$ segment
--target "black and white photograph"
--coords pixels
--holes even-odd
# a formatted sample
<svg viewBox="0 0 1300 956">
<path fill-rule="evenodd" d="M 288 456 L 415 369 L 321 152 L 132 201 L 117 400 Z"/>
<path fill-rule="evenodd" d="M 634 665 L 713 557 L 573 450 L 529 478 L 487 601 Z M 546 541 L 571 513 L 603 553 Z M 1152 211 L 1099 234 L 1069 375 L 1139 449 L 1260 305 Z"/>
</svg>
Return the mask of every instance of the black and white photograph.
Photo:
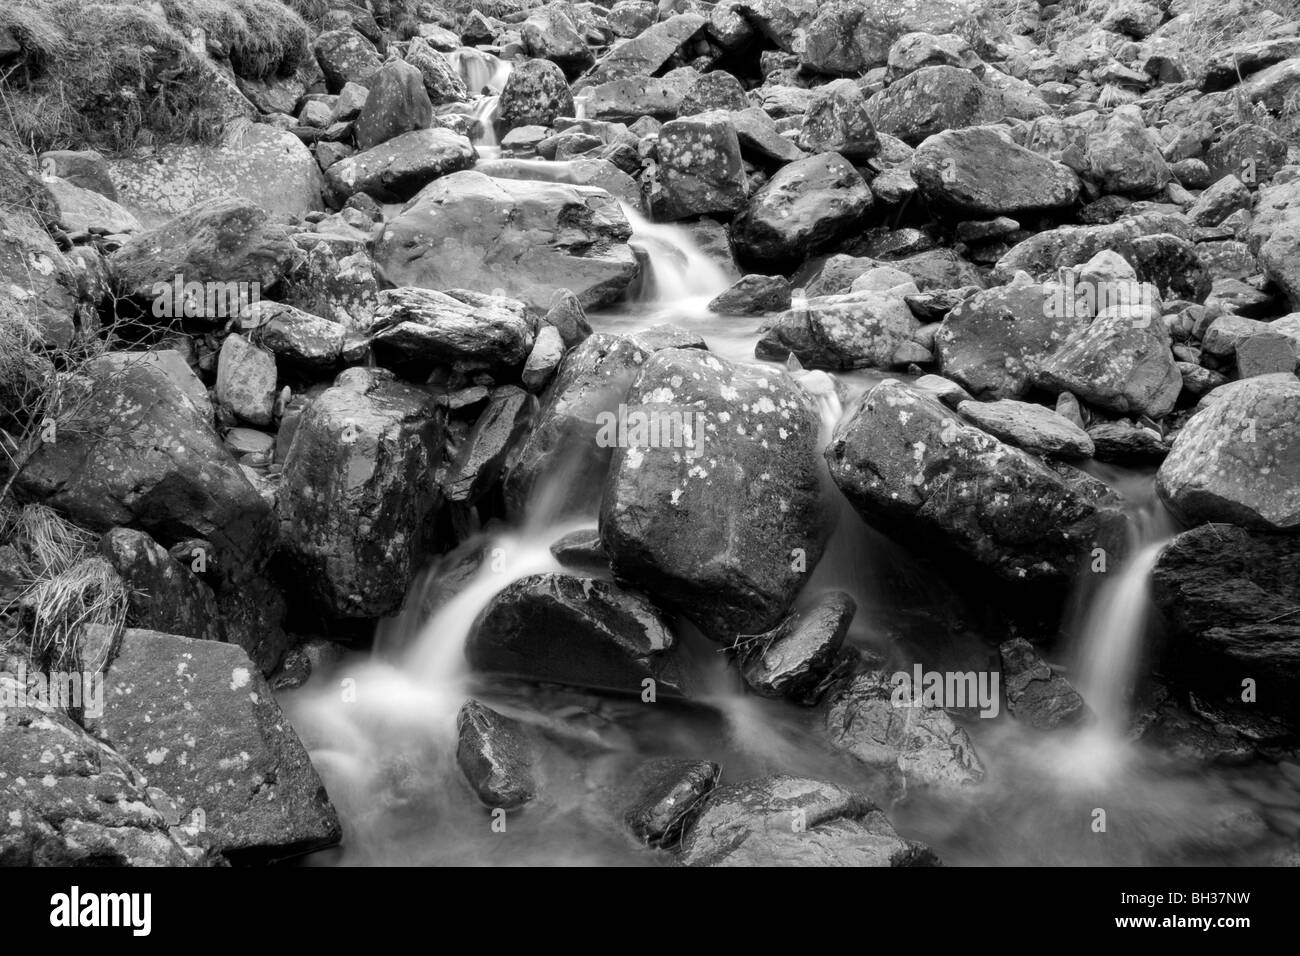
<svg viewBox="0 0 1300 956">
<path fill-rule="evenodd" d="M 0 862 L 16 885 L 45 887 L 26 923 L 144 937 L 165 913 L 159 892 L 358 892 L 392 868 L 911 868 L 860 884 L 914 899 L 953 886 L 977 906 L 1034 908 L 1064 867 L 1105 883 L 1079 910 L 1113 935 L 1171 927 L 1237 940 L 1256 920 L 1247 875 L 1300 866 L 1300 0 L 4 0 L 0 5 Z M 524 871 L 515 885 L 545 892 L 550 878 Z"/>
</svg>

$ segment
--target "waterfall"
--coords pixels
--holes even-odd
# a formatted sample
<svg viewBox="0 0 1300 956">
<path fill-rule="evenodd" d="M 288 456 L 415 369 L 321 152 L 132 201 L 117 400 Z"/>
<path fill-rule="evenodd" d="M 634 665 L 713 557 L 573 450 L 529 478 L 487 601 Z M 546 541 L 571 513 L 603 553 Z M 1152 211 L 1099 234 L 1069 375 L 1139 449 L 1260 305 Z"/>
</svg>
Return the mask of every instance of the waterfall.
<svg viewBox="0 0 1300 956">
<path fill-rule="evenodd" d="M 512 70 L 511 64 L 489 53 L 471 47 L 463 47 L 444 55 L 446 59 L 462 80 L 471 96 L 485 93 L 496 94 L 501 93 Z"/>
<path fill-rule="evenodd" d="M 641 253 L 647 274 L 643 278 L 636 299 L 640 302 L 652 304 L 671 304 L 685 306 L 702 306 L 731 285 L 724 270 L 703 252 L 684 227 L 674 224 L 653 223 L 624 202 L 622 209 L 632 228 L 631 245 Z"/>
<path fill-rule="evenodd" d="M 472 141 L 481 158 L 488 159 L 498 158 L 500 151 L 500 147 L 496 124 L 500 98 L 499 94 L 481 95 L 472 105 L 472 115 L 475 120 L 475 131 Z"/>
</svg>

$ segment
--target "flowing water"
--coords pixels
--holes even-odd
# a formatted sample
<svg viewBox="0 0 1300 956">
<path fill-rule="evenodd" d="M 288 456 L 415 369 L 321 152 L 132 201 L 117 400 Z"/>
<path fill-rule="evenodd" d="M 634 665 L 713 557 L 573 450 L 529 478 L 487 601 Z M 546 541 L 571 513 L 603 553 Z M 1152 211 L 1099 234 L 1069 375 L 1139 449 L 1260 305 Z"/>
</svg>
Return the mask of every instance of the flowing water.
<svg viewBox="0 0 1300 956">
<path fill-rule="evenodd" d="M 481 158 L 491 159 L 501 155 L 496 121 L 500 96 L 512 70 L 510 62 L 475 48 L 466 47 L 444 55 L 465 84 L 471 97 L 470 112 L 476 124 L 472 141 Z"/>
<path fill-rule="evenodd" d="M 700 688 L 690 703 L 656 703 L 470 674 L 462 651 L 477 616 L 499 590 L 524 575 L 559 569 L 548 546 L 566 532 L 595 525 L 595 510 L 560 521 L 565 475 L 542 484 L 521 527 L 492 527 L 439 561 L 413 586 L 402 614 L 379 627 L 374 650 L 317 672 L 307 686 L 282 698 L 344 820 L 344 845 L 307 858 L 312 864 L 665 865 L 668 854 L 645 851 L 625 832 L 613 794 L 638 764 L 653 755 L 712 760 L 722 765 L 724 783 L 777 772 L 815 777 L 863 790 L 883 805 L 902 835 L 930 844 L 949 865 L 1217 863 L 1264 862 L 1271 847 L 1300 836 L 1300 767 L 1215 769 L 1180 764 L 1174 755 L 1128 738 L 1134 690 L 1150 635 L 1149 574 L 1162 545 L 1175 530 L 1155 496 L 1152 475 L 1097 466 L 1093 470 L 1127 501 L 1131 520 L 1127 551 L 1098 581 L 1081 581 L 1078 598 L 1061 627 L 1077 639 L 1054 660 L 1077 685 L 1098 719 L 1082 729 L 1036 734 L 1008 718 L 963 720 L 987 771 L 982 785 L 959 792 L 914 791 L 903 802 L 880 775 L 826 746 L 815 712 L 748 694 L 722 654 L 688 625 L 680 627 L 681 651 Z M 865 525 L 826 476 L 823 482 L 834 530 L 800 604 L 833 587 L 849 591 L 860 607 L 848 640 L 886 654 L 910 646 L 915 660 L 953 640 L 924 615 L 933 581 L 918 558 Z M 753 362 L 758 320 L 711 313 L 706 304 L 731 281 L 680 227 L 651 223 L 628 210 L 647 275 L 628 303 L 589 317 L 597 331 L 633 332 L 667 321 L 694 330 L 729 360 Z M 529 724 L 548 742 L 538 767 L 541 797 L 497 833 L 461 778 L 455 760 L 457 710 L 469 695 Z M 855 396 L 883 375 L 793 371 L 820 408 L 823 444 Z M 441 593 L 450 567 L 475 555 L 483 558 L 466 583 L 449 600 Z M 974 655 L 995 656 L 1000 635 L 983 635 Z M 1105 832 L 1096 831 L 1097 812 L 1104 812 Z"/>
</svg>

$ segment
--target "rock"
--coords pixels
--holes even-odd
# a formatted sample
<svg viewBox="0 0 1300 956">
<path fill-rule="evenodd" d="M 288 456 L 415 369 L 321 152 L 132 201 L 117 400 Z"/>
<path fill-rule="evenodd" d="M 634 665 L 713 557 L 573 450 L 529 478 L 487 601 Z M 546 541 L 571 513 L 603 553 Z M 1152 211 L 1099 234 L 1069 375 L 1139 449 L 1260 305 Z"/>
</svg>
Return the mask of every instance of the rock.
<svg viewBox="0 0 1300 956">
<path fill-rule="evenodd" d="M 1251 201 L 1250 191 L 1235 175 L 1227 175 L 1207 189 L 1187 211 L 1187 217 L 1194 225 L 1205 226 L 1216 226 L 1236 210 L 1249 208 Z"/>
<path fill-rule="evenodd" d="M 273 355 L 253 345 L 240 334 L 231 334 L 223 341 L 217 370 L 216 399 L 240 418 L 255 425 L 269 425 L 272 421 L 273 408 L 276 396 L 277 370 Z"/>
<path fill-rule="evenodd" d="M 820 420 L 810 397 L 782 372 L 728 362 L 696 349 L 665 349 L 650 356 L 626 395 L 627 435 L 615 434 L 613 415 L 605 416 L 606 438 L 615 444 L 601 508 L 601 540 L 617 576 L 645 590 L 660 603 L 692 619 L 713 640 L 730 643 L 737 634 L 753 634 L 773 628 L 786 613 L 824 547 L 826 528 L 815 454 Z M 654 428 L 634 430 L 633 414 Z"/>
<path fill-rule="evenodd" d="M 849 161 L 864 162 L 880 152 L 880 141 L 877 135 L 861 89 L 854 81 L 845 79 L 832 81 L 819 89 L 803 119 L 798 138 L 798 146 L 811 153 L 836 153 Z"/>
<path fill-rule="evenodd" d="M 452 295 L 421 288 L 397 288 L 381 292 L 370 332 L 373 343 L 408 360 L 424 361 L 465 370 L 520 368 L 533 347 L 537 325 L 524 303 L 514 299 L 458 290 Z"/>
<path fill-rule="evenodd" d="M 229 288 L 231 284 L 247 284 L 247 288 L 268 292 L 285 273 L 295 253 L 287 228 L 271 222 L 266 212 L 246 201 L 234 199 L 216 199 L 198 206 L 158 227 L 133 236 L 109 257 L 117 294 L 144 302 L 153 301 L 181 276 L 184 283 L 194 282 Z M 203 316 L 212 320 L 227 316 Z"/>
<path fill-rule="evenodd" d="M 671 220 L 709 213 L 732 213 L 744 207 L 747 199 L 747 182 L 736 131 L 725 113 L 711 112 L 670 121 L 663 125 L 658 140 L 658 178 L 649 198 L 657 220 Z"/>
<path fill-rule="evenodd" d="M 371 79 L 384 63 L 371 42 L 353 29 L 336 29 L 320 33 L 312 46 L 331 93 L 338 93 L 349 81 L 368 86 Z"/>
<path fill-rule="evenodd" d="M 0 833 L 0 865 L 9 867 L 126 866 L 195 866 L 209 863 L 200 834 L 186 826 L 173 814 L 170 798 L 159 789 L 147 786 L 143 775 L 112 748 L 95 739 L 64 714 L 41 706 L 6 706 L 0 710 L 0 811 L 8 824 Z M 9 697 L 18 693 L 15 679 L 7 674 L 0 676 L 0 696 Z"/>
<path fill-rule="evenodd" d="M 145 532 L 119 527 L 110 530 L 99 540 L 99 550 L 122 579 L 130 593 L 128 619 L 131 626 L 202 640 L 223 640 L 224 632 L 212 590 Z"/>
<path fill-rule="evenodd" d="M 305 145 L 293 134 L 262 123 L 235 122 L 226 125 L 223 135 L 215 145 L 162 145 L 145 157 L 130 156 L 109 161 L 121 203 L 148 227 L 189 212 L 195 207 L 217 199 L 237 199 L 258 208 L 277 221 L 296 219 L 322 208 L 322 180 L 319 165 Z"/>
<path fill-rule="evenodd" d="M 742 153 L 751 159 L 763 163 L 774 161 L 781 163 L 791 162 L 806 158 L 806 154 L 789 139 L 781 135 L 775 122 L 764 110 L 757 106 L 731 112 L 732 122 L 736 129 Z"/>
<path fill-rule="evenodd" d="M 775 776 L 716 789 L 710 796 L 704 811 L 684 840 L 681 861 L 686 866 L 910 866 L 933 865 L 938 861 L 927 847 L 900 838 L 883 813 L 863 797 L 833 784 L 787 776 Z"/>
<path fill-rule="evenodd" d="M 262 322 L 253 335 L 254 341 L 268 349 L 279 358 L 308 369 L 329 369 L 339 361 L 344 347 L 347 329 L 339 323 L 281 303 L 264 300 L 257 304 L 257 313 Z"/>
<path fill-rule="evenodd" d="M 402 60 L 389 60 L 374 76 L 369 85 L 369 94 L 354 126 L 357 149 L 366 151 L 404 133 L 429 128 L 432 124 L 432 105 L 424 86 L 424 77 L 419 69 Z"/>
<path fill-rule="evenodd" d="M 752 197 L 747 208 L 740 213 L 733 228 L 733 237 L 739 257 L 750 260 L 758 266 L 781 269 L 800 262 L 807 256 L 837 243 L 861 228 L 872 205 L 871 190 L 848 161 L 834 153 L 824 153 L 785 165 Z"/>
<path fill-rule="evenodd" d="M 110 165 L 103 155 L 93 150 L 52 150 L 41 153 L 38 157 L 43 170 L 74 186 L 95 192 L 115 203 L 119 202 L 119 195 L 112 177 Z"/>
<path fill-rule="evenodd" d="M 1239 714 L 1270 714 L 1283 718 L 1293 731 L 1300 726 L 1300 668 L 1296 652 L 1300 644 L 1300 552 L 1296 535 L 1252 531 L 1229 524 L 1207 524 L 1179 534 L 1161 553 L 1152 574 L 1152 598 L 1174 631 L 1167 645 L 1165 666 L 1209 700 Z M 1243 703 L 1243 680 L 1251 678 L 1255 691 L 1250 703 Z"/>
<path fill-rule="evenodd" d="M 823 596 L 805 614 L 789 618 L 771 631 L 742 638 L 735 646 L 743 677 L 750 688 L 764 697 L 785 697 L 810 705 L 817 702 L 832 671 L 856 609 L 855 601 L 846 592 L 834 591 Z"/>
<path fill-rule="evenodd" d="M 928 138 L 916 150 L 911 161 L 911 176 L 928 202 L 934 207 L 951 215 L 985 218 L 1067 208 L 1078 200 L 1080 185 L 1077 177 L 1071 169 L 1014 143 L 993 127 L 983 126 L 943 132 Z"/>
<path fill-rule="evenodd" d="M 304 748 L 278 707 L 267 684 L 240 647 L 212 641 L 198 641 L 150 631 L 127 630 L 105 677 L 105 708 L 95 731 L 134 764 L 147 769 L 149 783 L 168 793 L 182 819 L 192 819 L 201 810 L 204 827 L 218 850 L 239 860 L 284 857 L 338 842 L 341 833 L 338 818 Z"/>
<path fill-rule="evenodd" d="M 1116 33 L 1120 33 L 1139 40 L 1144 39 L 1156 31 L 1165 16 L 1159 7 L 1144 0 L 1121 0 L 1108 9 L 1101 21 L 1101 29 Z"/>
<path fill-rule="evenodd" d="M 533 745 L 524 726 L 519 722 L 503 715 L 476 700 L 470 699 L 461 708 L 457 716 L 458 743 L 457 762 L 472 790 L 485 807 L 516 811 L 535 798 L 539 789 L 533 770 Z"/>
<path fill-rule="evenodd" d="M 1082 698 L 1064 678 L 1053 672 L 1027 640 L 1017 638 L 1004 642 L 999 648 L 1002 667 L 1002 674 L 1008 710 L 1017 721 L 1038 730 L 1048 731 L 1077 724 L 1088 715 L 1088 708 Z"/>
<path fill-rule="evenodd" d="M 419 37 L 410 40 L 404 55 L 405 61 L 420 71 L 425 92 L 432 106 L 437 107 L 452 103 L 466 102 L 469 98 L 469 92 L 458 73 L 445 56 Z M 418 125 L 410 128 L 423 128 Z"/>
<path fill-rule="evenodd" d="M 426 186 L 388 224 L 374 256 L 382 276 L 393 285 L 429 288 L 503 288 L 504 294 L 518 298 L 538 309 L 546 309 L 556 289 L 570 289 L 586 308 L 616 300 L 637 273 L 636 259 L 626 242 L 632 230 L 616 201 L 602 189 L 492 178 L 468 169 L 441 178 Z"/>
<path fill-rule="evenodd" d="M 615 47 L 600 60 L 583 81 L 594 85 L 630 77 L 649 77 L 658 73 L 678 51 L 685 44 L 702 31 L 708 21 L 694 12 L 671 16 L 650 27 L 635 38 Z"/>
<path fill-rule="evenodd" d="M 78 186 L 57 177 L 45 177 L 44 181 L 55 201 L 59 211 L 59 219 L 64 229 L 70 233 L 126 234 L 141 231 L 143 227 L 138 219 L 122 206 L 98 192 Z"/>
<path fill-rule="evenodd" d="M 575 112 L 572 93 L 562 70 L 549 60 L 535 59 L 522 61 L 513 68 L 500 95 L 498 113 L 503 129 L 509 130 L 528 125 L 551 126 L 559 116 L 573 116 Z"/>
<path fill-rule="evenodd" d="M 780 361 L 793 353 L 804 367 L 838 370 L 868 367 L 889 368 L 904 366 L 911 360 L 908 348 L 920 325 L 900 295 L 887 292 L 860 291 L 803 300 L 777 318 L 755 347 L 756 357 Z"/>
<path fill-rule="evenodd" d="M 1261 376 L 1225 385 L 1211 393 L 1216 401 L 1192 416 L 1177 436 L 1156 478 L 1161 497 L 1185 523 L 1224 521 L 1261 530 L 1289 530 L 1300 526 L 1300 437 L 1293 426 L 1300 411 L 1300 380 L 1289 374 Z"/>
<path fill-rule="evenodd" d="M 628 39 L 635 37 L 657 21 L 658 6 L 648 0 L 620 0 L 609 7 L 608 22 L 617 37 Z"/>
<path fill-rule="evenodd" d="M 1064 343 L 1065 339 L 1087 319 L 1049 308 L 1049 295 L 1044 286 L 1034 283 L 1011 284 L 980 292 L 962 301 L 947 314 L 935 336 L 937 355 L 944 374 L 983 400 L 1023 396 L 1029 389 L 1032 369 Z"/>
<path fill-rule="evenodd" d="M 548 4 L 530 12 L 520 31 L 525 46 L 531 56 L 554 62 L 572 76 L 590 67 L 596 60 L 585 39 L 563 7 L 557 4 Z"/>
<path fill-rule="evenodd" d="M 1041 405 L 1005 399 L 988 402 L 961 402 L 957 408 L 958 413 L 978 427 L 1007 443 L 1039 455 L 1066 458 L 1087 458 L 1092 456 L 1094 449 L 1093 441 L 1083 429 L 1052 410 Z"/>
<path fill-rule="evenodd" d="M 740 82 L 731 74 L 723 70 L 717 70 L 702 75 L 688 90 L 681 101 L 678 112 L 679 117 L 685 117 L 716 110 L 729 111 L 743 111 L 750 107 L 750 103 Z"/>
<path fill-rule="evenodd" d="M 826 728 L 831 745 L 848 753 L 869 766 L 900 773 L 907 787 L 931 787 L 942 790 L 956 790 L 977 785 L 984 779 L 984 768 L 965 730 L 958 726 L 942 707 L 922 706 L 910 696 L 900 698 L 898 682 L 885 672 L 865 672 L 843 686 L 829 702 L 826 711 Z"/>
<path fill-rule="evenodd" d="M 574 348 L 593 333 L 579 299 L 566 289 L 560 289 L 553 294 L 549 308 L 543 320 L 544 324 L 555 327 L 560 333 L 566 350 Z"/>
<path fill-rule="evenodd" d="M 1170 180 L 1169 170 L 1157 144 L 1147 130 L 1140 111 L 1135 105 L 1117 107 L 1101 131 L 1089 137 L 1086 153 L 1087 172 L 1103 192 L 1131 196 L 1137 198 L 1149 196 L 1162 190 Z"/>
<path fill-rule="evenodd" d="M 584 87 L 578 100 L 583 103 L 585 115 L 592 119 L 616 122 L 633 123 L 644 117 L 666 120 L 677 116 L 682 100 L 700 74 L 692 68 L 683 68 L 658 78 L 635 76 Z"/>
<path fill-rule="evenodd" d="M 505 385 L 493 391 L 486 406 L 463 443 L 443 482 L 447 500 L 472 505 L 484 497 L 499 481 L 508 453 L 524 440 L 536 410 L 536 400 L 515 385 Z"/>
<path fill-rule="evenodd" d="M 480 615 L 466 647 L 466 659 L 475 670 L 595 689 L 641 694 L 650 685 L 656 694 L 681 695 L 684 687 L 673 650 L 676 641 L 651 604 L 642 597 L 604 581 L 546 572 L 521 578 L 498 593 Z"/>
<path fill-rule="evenodd" d="M 1211 54 L 1205 66 L 1205 74 L 1202 88 L 1203 92 L 1214 92 L 1228 89 L 1248 77 L 1271 65 L 1300 55 L 1300 39 L 1293 37 L 1277 37 L 1269 39 L 1241 44 L 1232 44 Z"/>
<path fill-rule="evenodd" d="M 1167 331 L 1158 313 L 1141 307 L 1136 312 L 1121 305 L 1104 311 L 1089 325 L 1074 332 L 1056 352 L 1045 360 L 1033 377 L 1036 384 L 1054 392 L 1069 391 L 1081 400 L 1115 412 L 1161 418 L 1172 410 L 1182 389 L 1182 378 L 1172 355 Z"/>
<path fill-rule="evenodd" d="M 364 193 L 380 201 L 391 202 L 407 200 L 436 178 L 471 167 L 478 155 L 466 137 L 441 128 L 431 128 L 404 133 L 366 151 L 346 157 L 331 165 L 326 172 L 326 181 L 334 202 L 340 204 L 353 194 Z"/>
<path fill-rule="evenodd" d="M 717 783 L 721 770 L 717 764 L 708 761 L 680 760 L 662 758 L 648 762 L 637 769 L 631 787 L 633 794 L 624 816 L 625 823 L 639 840 L 652 847 L 674 847 L 694 822 Z"/>
<path fill-rule="evenodd" d="M 98 531 L 128 525 L 143 528 L 166 547 L 180 538 L 197 537 L 211 541 L 217 560 L 240 576 L 258 569 L 269 550 L 272 529 L 270 510 L 213 431 L 210 417 L 198 410 L 184 388 L 153 362 L 136 362 L 109 354 L 91 362 L 86 370 L 91 391 L 72 419 L 59 429 L 58 440 L 41 446 L 22 473 L 17 485 L 26 496 L 54 507 L 83 527 Z"/>
<path fill-rule="evenodd" d="M 930 136 L 944 131 L 996 122 L 1006 116 L 1002 94 L 983 83 L 970 71 L 950 66 L 930 66 L 911 73 L 869 98 L 868 109 L 877 130 L 897 137 L 910 145 L 918 144 Z"/>
<path fill-rule="evenodd" d="M 1131 465 L 1157 463 L 1163 460 L 1169 450 L 1169 446 L 1157 431 L 1121 420 L 1113 422 L 1100 422 L 1092 425 L 1086 430 L 1094 445 L 1094 457 L 1100 461 Z"/>
<path fill-rule="evenodd" d="M 563 357 L 564 351 L 564 342 L 559 330 L 546 324 L 540 328 L 533 348 L 529 355 L 521 375 L 521 380 L 525 387 L 538 392 L 550 379 Z"/>
<path fill-rule="evenodd" d="M 1296 339 L 1278 332 L 1266 331 L 1249 336 L 1237 346 L 1236 356 L 1237 373 L 1240 380 L 1262 375 L 1296 372 L 1297 356 L 1300 346 Z"/>
<path fill-rule="evenodd" d="M 783 276 L 767 276 L 751 274 L 741 278 L 708 303 L 709 311 L 726 315 L 737 315 L 758 314 L 783 310 L 789 308 L 791 301 L 791 291 L 789 283 Z"/>
<path fill-rule="evenodd" d="M 1259 182 L 1267 182 L 1287 162 L 1287 142 L 1273 131 L 1253 123 L 1244 123 L 1237 126 L 1211 146 L 1204 157 L 1212 176 L 1216 179 L 1229 175 L 1234 175 Z"/>
<path fill-rule="evenodd" d="M 953 33 L 939 35 L 923 32 L 912 32 L 901 35 L 888 50 L 888 70 L 890 79 L 894 80 L 928 66 L 952 66 L 974 71 L 980 64 L 980 60 L 965 39 Z"/>
<path fill-rule="evenodd" d="M 64 255 L 35 215 L 9 210 L 0 222 L 0 321 L 20 316 L 31 320 L 39 332 L 40 344 L 56 348 L 67 348 L 74 342 L 84 319 L 89 320 L 93 314 L 80 293 L 80 277 L 72 259 Z M 58 218 L 52 214 L 51 222 Z"/>
<path fill-rule="evenodd" d="M 642 206 L 641 189 L 637 181 L 607 160 L 596 158 L 578 158 L 570 160 L 542 162 L 521 162 L 509 159 L 482 161 L 476 164 L 475 171 L 495 178 L 503 179 L 544 182 L 601 189 L 635 209 Z"/>
<path fill-rule="evenodd" d="M 1061 580 L 1073 577 L 1081 548 L 1092 548 L 1114 519 L 1105 487 L 1077 472 L 1067 479 L 1026 453 L 964 423 L 933 397 L 889 378 L 869 391 L 855 409 L 841 420 L 825 453 L 833 480 L 866 521 L 888 532 L 906 535 L 923 534 L 959 550 L 1007 580 Z"/>
<path fill-rule="evenodd" d="M 281 538 L 290 573 L 302 595 L 314 601 L 314 612 L 340 618 L 376 618 L 398 609 L 433 533 L 432 520 L 441 496 L 431 476 L 444 447 L 442 430 L 431 396 L 417 389 L 359 369 L 316 397 L 302 415 L 283 467 L 280 502 Z"/>
<path fill-rule="evenodd" d="M 1300 86 L 1300 57 L 1294 57 L 1267 67 L 1250 77 L 1238 86 L 1237 94 L 1246 101 L 1265 108 L 1270 114 L 1279 115 L 1284 114 Z"/>
</svg>

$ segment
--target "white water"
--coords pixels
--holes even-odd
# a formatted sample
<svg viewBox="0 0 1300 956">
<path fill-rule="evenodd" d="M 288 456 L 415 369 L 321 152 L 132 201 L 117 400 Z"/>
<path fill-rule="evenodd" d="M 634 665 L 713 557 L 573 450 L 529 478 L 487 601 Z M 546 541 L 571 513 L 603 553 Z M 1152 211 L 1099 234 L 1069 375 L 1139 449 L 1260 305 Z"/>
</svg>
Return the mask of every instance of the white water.
<svg viewBox="0 0 1300 956">
<path fill-rule="evenodd" d="M 645 255 L 648 265 L 637 301 L 647 305 L 670 305 L 687 312 L 699 311 L 714 297 L 728 288 L 731 283 L 723 269 L 694 242 L 685 228 L 674 224 L 653 223 L 625 202 L 621 207 L 632 228 L 630 244 Z"/>
<path fill-rule="evenodd" d="M 472 140 L 481 157 L 490 159 L 498 156 L 500 152 L 496 123 L 500 96 L 513 68 L 510 62 L 474 48 L 466 47 L 444 55 L 464 82 L 471 97 L 471 114 L 477 122 L 477 132 Z"/>
</svg>

